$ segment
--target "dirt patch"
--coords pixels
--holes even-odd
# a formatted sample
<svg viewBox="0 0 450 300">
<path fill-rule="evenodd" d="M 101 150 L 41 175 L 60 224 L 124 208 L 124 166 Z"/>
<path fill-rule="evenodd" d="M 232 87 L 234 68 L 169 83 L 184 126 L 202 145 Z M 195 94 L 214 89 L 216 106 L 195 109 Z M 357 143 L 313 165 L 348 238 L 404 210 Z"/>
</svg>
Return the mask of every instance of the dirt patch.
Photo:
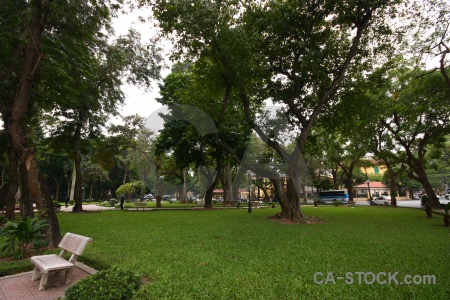
<svg viewBox="0 0 450 300">
<path fill-rule="evenodd" d="M 305 218 L 301 219 L 296 219 L 294 220 L 286 218 L 281 217 L 280 214 L 277 214 L 277 215 L 267 218 L 274 221 L 275 221 L 279 223 L 288 224 L 320 224 L 324 222 L 320 219 L 316 217 L 312 216 L 305 216 Z"/>
<path fill-rule="evenodd" d="M 145 276 L 143 276 L 141 280 L 141 285 L 143 286 L 151 283 L 155 281 L 155 280 L 149 277 Z"/>
</svg>

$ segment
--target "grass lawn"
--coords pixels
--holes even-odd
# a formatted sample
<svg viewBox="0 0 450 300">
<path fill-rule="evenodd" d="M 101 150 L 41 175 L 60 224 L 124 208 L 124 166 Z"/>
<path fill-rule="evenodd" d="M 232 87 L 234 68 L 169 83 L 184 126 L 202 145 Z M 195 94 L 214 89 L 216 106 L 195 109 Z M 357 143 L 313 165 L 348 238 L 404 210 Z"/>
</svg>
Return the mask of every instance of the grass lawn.
<svg viewBox="0 0 450 300">
<path fill-rule="evenodd" d="M 309 207 L 304 208 L 305 213 L 321 218 L 324 223 L 312 225 L 280 224 L 266 218 L 276 213 L 278 209 L 256 209 L 249 215 L 246 209 L 213 210 L 209 211 L 109 211 L 80 214 L 58 213 L 62 234 L 68 231 L 92 237 L 94 241 L 87 247 L 80 260 L 98 269 L 114 265 L 131 270 L 148 278 L 150 282 L 141 288 L 135 299 L 450 299 L 450 229 L 443 227 L 442 217 L 427 219 L 423 211 L 415 209 L 380 207 L 345 207 L 323 206 L 316 209 Z M 434 275 L 436 284 L 402 284 L 405 275 Z M 376 282 L 369 284 L 372 280 L 372 273 L 379 276 L 380 281 L 387 280 L 386 285 Z M 345 277 L 348 272 L 353 278 L 353 284 L 346 284 Z M 388 277 L 379 272 L 398 274 L 388 283 Z M 323 284 L 316 284 L 313 277 L 318 271 L 324 274 L 315 278 Z M 363 272 L 361 283 L 357 272 Z"/>
</svg>

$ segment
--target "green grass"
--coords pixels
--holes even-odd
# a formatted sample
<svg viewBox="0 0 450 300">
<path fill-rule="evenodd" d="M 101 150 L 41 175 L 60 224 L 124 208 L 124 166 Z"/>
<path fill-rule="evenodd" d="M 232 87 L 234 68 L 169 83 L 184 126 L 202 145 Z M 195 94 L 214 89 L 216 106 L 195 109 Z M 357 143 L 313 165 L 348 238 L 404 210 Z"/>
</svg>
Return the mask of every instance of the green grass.
<svg viewBox="0 0 450 300">
<path fill-rule="evenodd" d="M 105 211 L 98 213 L 72 214 L 64 213 L 58 214 L 62 232 L 73 232 L 92 237 L 94 242 L 87 247 L 80 260 L 99 269 L 114 265 L 131 270 L 150 279 L 150 283 L 142 287 L 135 299 L 450 299 L 450 274 L 449 269 L 450 229 L 443 227 L 442 217 L 427 219 L 424 212 L 416 209 L 395 209 L 387 207 L 322 207 L 316 208 L 304 207 L 305 213 L 321 218 L 324 223 L 312 225 L 281 224 L 266 218 L 275 214 L 279 209 L 255 209 L 251 215 L 244 209 L 202 211 Z M 434 275 L 437 283 L 431 285 L 381 284 L 358 284 L 356 272 L 398 272 L 397 279 L 402 282 L 404 275 Z M 353 272 L 355 282 L 350 285 L 336 278 L 336 284 L 316 284 L 313 277 L 316 272 L 325 273 L 320 279 L 325 279 L 327 273 L 332 272 L 335 277 L 344 276 L 348 272 Z"/>
</svg>

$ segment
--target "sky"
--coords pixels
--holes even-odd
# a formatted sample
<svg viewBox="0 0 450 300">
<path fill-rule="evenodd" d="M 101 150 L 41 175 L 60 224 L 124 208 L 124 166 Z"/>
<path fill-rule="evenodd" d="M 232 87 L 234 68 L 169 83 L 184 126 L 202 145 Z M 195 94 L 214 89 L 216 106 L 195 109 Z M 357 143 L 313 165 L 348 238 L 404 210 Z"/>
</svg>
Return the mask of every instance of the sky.
<svg viewBox="0 0 450 300">
<path fill-rule="evenodd" d="M 147 92 L 134 86 L 125 83 L 122 88 L 125 94 L 125 104 L 118 112 L 123 116 L 127 116 L 136 114 L 147 119 L 151 114 L 152 118 L 157 117 L 156 111 L 162 108 L 162 105 L 158 103 L 155 99 L 160 96 L 159 91 L 158 82 L 154 80 L 150 92 Z M 152 22 L 142 23 L 139 21 L 139 17 L 148 18 L 150 14 L 149 9 L 135 9 L 132 13 L 126 14 L 121 14 L 113 21 L 113 25 L 116 35 L 117 36 L 126 34 L 129 28 L 136 29 L 141 35 L 143 43 L 146 43 L 148 40 L 156 35 L 156 29 L 152 28 Z M 168 57 L 171 47 L 170 43 L 166 42 L 162 42 L 160 45 L 163 49 L 163 55 L 166 65 L 171 66 Z M 161 71 L 162 77 L 166 76 L 169 72 L 171 68 L 167 67 Z M 116 123 L 120 123 L 120 118 L 112 118 L 109 122 Z"/>
</svg>

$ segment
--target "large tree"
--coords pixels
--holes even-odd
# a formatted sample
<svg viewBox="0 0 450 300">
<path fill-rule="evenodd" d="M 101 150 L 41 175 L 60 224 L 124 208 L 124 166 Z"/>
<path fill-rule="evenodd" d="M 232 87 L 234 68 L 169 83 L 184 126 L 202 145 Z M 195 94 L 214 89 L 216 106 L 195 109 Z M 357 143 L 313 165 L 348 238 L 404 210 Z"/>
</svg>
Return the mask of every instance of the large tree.
<svg viewBox="0 0 450 300">
<path fill-rule="evenodd" d="M 53 111 L 53 124 L 52 136 L 56 139 L 57 143 L 65 145 L 71 149 L 75 163 L 75 201 L 74 212 L 82 211 L 82 185 L 81 156 L 92 139 L 99 135 L 107 120 L 111 115 L 116 114 L 119 106 L 124 100 L 124 96 L 120 88 L 123 79 L 130 83 L 136 84 L 148 88 L 152 79 L 159 79 L 159 63 L 160 57 L 155 44 L 141 45 L 141 35 L 134 30 L 130 30 L 127 35 L 119 37 L 112 42 L 108 42 L 107 37 L 102 35 L 98 39 L 97 35 L 91 37 L 91 46 L 78 48 L 72 47 L 70 51 L 75 53 L 84 52 L 83 56 L 70 55 L 71 69 L 66 73 L 76 76 L 69 85 L 74 91 L 67 100 Z"/>
<path fill-rule="evenodd" d="M 420 182 L 430 198 L 431 207 L 436 208 L 441 208 L 435 192 L 429 181 L 426 170 L 426 154 L 430 146 L 435 145 L 442 147 L 445 141 L 445 136 L 450 133 L 450 108 L 448 100 L 450 95 L 450 89 L 446 84 L 445 80 L 438 74 L 434 73 L 424 76 L 418 76 L 422 71 L 416 71 L 407 69 L 400 69 L 398 74 L 391 80 L 391 84 L 388 90 L 392 96 L 387 99 L 388 103 L 383 107 L 389 107 L 388 113 L 392 114 L 383 120 L 383 124 L 392 136 L 395 141 L 404 149 L 406 156 L 405 158 L 409 168 L 408 176 Z"/>
<path fill-rule="evenodd" d="M 161 97 L 157 100 L 162 104 L 171 106 L 171 114 L 165 117 L 166 121 L 165 126 L 158 138 L 158 149 L 160 155 L 163 151 L 173 150 L 172 155 L 180 169 L 184 169 L 190 167 L 197 171 L 197 175 L 206 178 L 200 181 L 205 183 L 205 207 L 209 209 L 212 205 L 213 188 L 222 177 L 223 186 L 229 201 L 233 198 L 232 174 L 231 169 L 237 165 L 237 160 L 226 151 L 222 149 L 221 145 L 226 145 L 241 158 L 243 154 L 249 138 L 250 129 L 245 122 L 240 122 L 244 117 L 237 98 L 225 87 L 221 85 L 223 80 L 215 71 L 201 65 L 193 66 L 185 62 L 174 66 L 172 73 L 167 76 L 161 86 Z"/>
</svg>

